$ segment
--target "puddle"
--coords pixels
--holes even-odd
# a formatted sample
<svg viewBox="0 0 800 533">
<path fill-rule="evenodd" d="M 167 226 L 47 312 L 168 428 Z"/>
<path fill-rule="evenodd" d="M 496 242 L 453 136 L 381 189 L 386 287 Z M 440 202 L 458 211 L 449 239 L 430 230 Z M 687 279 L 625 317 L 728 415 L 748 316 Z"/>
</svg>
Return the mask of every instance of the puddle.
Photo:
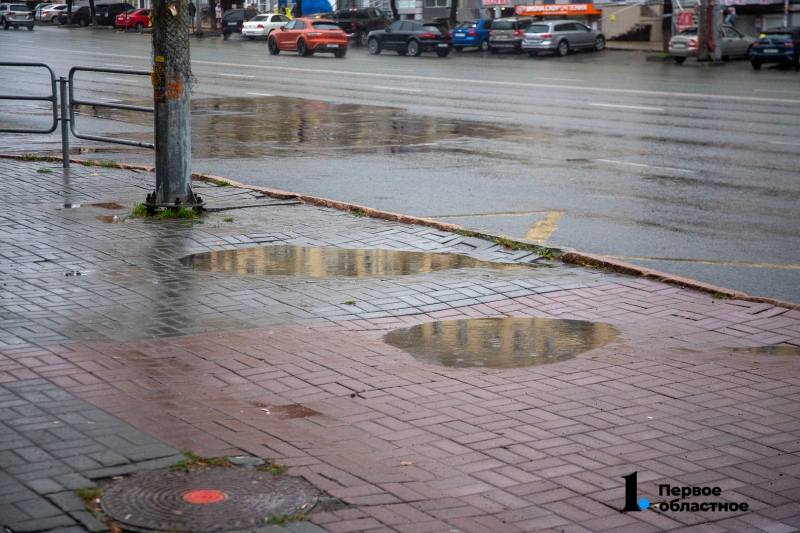
<svg viewBox="0 0 800 533">
<path fill-rule="evenodd" d="M 411 151 L 427 151 L 445 145 L 451 150 L 474 139 L 482 149 L 486 140 L 505 138 L 516 142 L 526 133 L 519 129 L 463 120 L 442 120 L 436 117 L 409 114 L 403 109 L 391 107 L 353 104 L 342 104 L 288 97 L 275 96 L 246 98 L 212 98 L 192 100 L 191 125 L 193 157 L 231 159 L 290 156 L 299 150 L 306 154 L 309 150 L 343 151 L 342 156 L 352 155 L 352 151 L 383 153 L 407 153 Z M 152 128 L 152 115 L 130 111 L 82 106 L 82 114 L 96 118 L 109 119 Z M 152 134 L 128 132 L 109 135 L 152 143 Z M 132 101 L 124 103 L 134 105 L 152 105 Z"/>
<path fill-rule="evenodd" d="M 749 347 L 736 347 L 728 348 L 731 352 L 744 354 L 767 355 L 792 356 L 800 356 L 800 347 L 785 345 L 765 345 L 767 346 Z"/>
<path fill-rule="evenodd" d="M 275 416 L 282 419 L 306 418 L 312 416 L 320 415 L 320 413 L 312 409 L 306 407 L 300 404 L 293 404 L 278 406 L 270 406 L 270 405 L 258 402 L 248 402 L 252 405 L 262 409 L 266 414 Z"/>
<path fill-rule="evenodd" d="M 427 323 L 389 332 L 382 338 L 386 343 L 403 350 L 421 361 L 452 367 L 518 368 L 553 363 L 567 360 L 589 350 L 601 347 L 609 342 L 617 340 L 618 330 L 609 324 L 589 321 L 535 318 L 489 318 L 442 321 Z"/>
<path fill-rule="evenodd" d="M 117 224 L 115 223 L 121 223 L 125 220 L 115 215 L 99 215 L 95 217 L 95 218 L 103 222 Z"/>
<path fill-rule="evenodd" d="M 234 274 L 263 275 L 278 275 L 312 277 L 375 277 L 421 274 L 446 270 L 466 268 L 481 268 L 505 270 L 529 270 L 536 267 L 531 265 L 487 262 L 462 255 L 388 250 L 372 250 L 308 247 L 279 245 L 208 252 L 182 258 L 181 263 L 193 270 Z"/>
<path fill-rule="evenodd" d="M 115 202 L 106 202 L 104 203 L 99 203 L 85 204 L 86 206 L 91 207 L 95 207 L 112 210 L 122 210 L 127 208 Z"/>
</svg>

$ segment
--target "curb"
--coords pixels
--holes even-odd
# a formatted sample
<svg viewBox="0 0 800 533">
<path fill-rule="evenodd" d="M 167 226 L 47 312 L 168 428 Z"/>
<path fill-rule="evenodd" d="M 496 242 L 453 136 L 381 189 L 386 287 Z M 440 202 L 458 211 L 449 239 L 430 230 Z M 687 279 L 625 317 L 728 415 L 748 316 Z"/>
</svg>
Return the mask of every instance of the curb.
<svg viewBox="0 0 800 533">
<path fill-rule="evenodd" d="M 601 268 L 606 271 L 647 278 L 682 287 L 712 294 L 721 294 L 734 299 L 758 303 L 764 303 L 793 310 L 800 310 L 800 304 L 763 297 L 751 296 L 742 292 L 678 276 L 599 255 L 574 251 L 564 251 L 557 248 L 548 248 L 518 239 L 514 239 L 483 231 L 466 230 L 459 225 L 440 222 L 425 218 L 399 214 L 378 210 L 364 206 L 270 188 L 243 184 L 226 178 L 200 173 L 192 173 L 193 179 L 215 183 L 224 183 L 234 187 L 256 191 L 277 199 L 296 199 L 303 203 L 331 208 L 344 211 L 364 213 L 367 217 L 414 225 L 420 225 L 455 233 L 467 233 L 471 236 L 495 242 L 501 240 L 531 248 L 543 249 L 562 254 L 560 258 L 563 262 L 591 268 Z M 155 172 L 155 167 L 137 165 L 115 164 L 112 168 Z M 0 158 L 16 159 L 26 161 L 28 156 L 13 154 L 0 154 Z M 62 157 L 44 157 L 40 160 L 52 162 L 62 162 Z M 85 164 L 85 160 L 69 158 L 70 163 Z"/>
<path fill-rule="evenodd" d="M 714 294 L 720 294 L 735 299 L 757 303 L 764 303 L 794 310 L 800 310 L 800 304 L 793 303 L 770 298 L 753 296 L 742 292 L 682 277 L 637 265 L 616 260 L 600 255 L 571 251 L 563 254 L 561 258 L 563 262 L 585 266 L 602 268 L 607 271 L 637 276 L 655 280 L 703 292 Z"/>
</svg>

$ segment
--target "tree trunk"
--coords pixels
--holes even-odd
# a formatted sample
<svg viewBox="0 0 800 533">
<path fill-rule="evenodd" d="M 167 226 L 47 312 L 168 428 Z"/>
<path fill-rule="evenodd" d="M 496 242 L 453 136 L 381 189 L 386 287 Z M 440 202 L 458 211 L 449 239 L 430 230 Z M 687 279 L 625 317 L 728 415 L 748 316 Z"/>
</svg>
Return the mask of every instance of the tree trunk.
<svg viewBox="0 0 800 533">
<path fill-rule="evenodd" d="M 97 24 L 97 18 L 96 13 L 95 4 L 94 0 L 89 0 L 89 4 L 91 17 L 91 25 L 96 26 Z"/>
<path fill-rule="evenodd" d="M 67 20 L 66 24 L 71 26 L 72 20 L 72 14 L 73 0 L 67 0 Z"/>
<path fill-rule="evenodd" d="M 399 20 L 399 16 L 396 3 L 396 0 L 390 0 L 390 8 L 392 12 L 393 19 L 396 21 Z"/>
<path fill-rule="evenodd" d="M 451 29 L 456 27 L 457 21 L 457 12 L 458 8 L 459 0 L 450 0 L 450 13 L 449 20 Z"/>
<path fill-rule="evenodd" d="M 673 21 L 673 9 L 672 0 L 664 0 L 663 8 L 662 29 L 662 36 L 663 52 L 668 53 L 669 51 L 669 41 L 672 35 Z"/>
<path fill-rule="evenodd" d="M 295 17 L 301 17 L 303 16 L 302 7 L 302 0 L 295 0 L 296 12 L 297 13 Z"/>
</svg>

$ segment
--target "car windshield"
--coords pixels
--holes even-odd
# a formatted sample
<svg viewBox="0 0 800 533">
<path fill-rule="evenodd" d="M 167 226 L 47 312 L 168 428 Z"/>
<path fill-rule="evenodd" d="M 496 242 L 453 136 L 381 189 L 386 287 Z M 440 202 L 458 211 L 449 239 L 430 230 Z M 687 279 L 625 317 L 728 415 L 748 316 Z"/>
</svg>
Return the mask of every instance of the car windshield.
<svg viewBox="0 0 800 533">
<path fill-rule="evenodd" d="M 515 21 L 495 21 L 492 28 L 494 30 L 511 30 L 515 29 Z"/>
<path fill-rule="evenodd" d="M 534 24 L 529 27 L 526 31 L 526 33 L 537 34 L 546 33 L 550 30 L 548 25 Z"/>
<path fill-rule="evenodd" d="M 762 40 L 780 41 L 792 41 L 792 36 L 788 33 L 768 33 L 763 35 Z"/>
<path fill-rule="evenodd" d="M 698 32 L 698 28 L 688 28 L 679 33 L 680 36 L 697 36 Z"/>
<path fill-rule="evenodd" d="M 312 22 L 312 26 L 317 30 L 332 31 L 341 31 L 340 27 L 336 25 L 326 21 L 320 21 L 318 22 Z"/>
</svg>

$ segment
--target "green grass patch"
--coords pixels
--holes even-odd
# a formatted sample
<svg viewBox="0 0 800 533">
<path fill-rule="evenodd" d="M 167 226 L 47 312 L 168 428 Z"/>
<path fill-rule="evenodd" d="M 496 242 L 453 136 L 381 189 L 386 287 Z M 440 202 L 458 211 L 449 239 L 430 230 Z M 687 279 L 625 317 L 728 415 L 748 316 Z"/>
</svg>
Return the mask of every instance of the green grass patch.
<svg viewBox="0 0 800 533">
<path fill-rule="evenodd" d="M 75 491 L 75 494 L 86 504 L 96 501 L 102 494 L 98 488 L 94 487 L 84 487 L 86 488 L 81 488 Z"/>
<path fill-rule="evenodd" d="M 225 457 L 213 457 L 209 458 L 205 457 L 201 457 L 189 450 L 181 452 L 186 458 L 169 466 L 171 469 L 189 471 L 192 467 L 203 466 L 213 466 L 222 467 L 233 466 Z"/>
<path fill-rule="evenodd" d="M 468 237 L 473 237 L 485 239 L 508 248 L 515 251 L 529 251 L 535 253 L 540 256 L 552 260 L 557 258 L 556 254 L 548 248 L 529 244 L 523 243 L 500 237 L 487 236 L 470 230 L 453 230 L 453 233 Z"/>
<path fill-rule="evenodd" d="M 361 210 L 352 210 L 351 213 L 355 216 L 360 218 L 363 217 L 367 217 L 368 215 L 367 211 Z"/>
<path fill-rule="evenodd" d="M 52 170 L 48 168 L 39 168 L 38 170 L 37 168 L 37 173 L 41 173 L 43 174 L 52 172 Z"/>
<path fill-rule="evenodd" d="M 184 206 L 164 208 L 156 208 L 154 214 L 149 215 L 147 205 L 139 203 L 135 203 L 130 216 L 134 218 L 148 218 L 158 220 L 189 219 L 193 219 L 198 216 L 198 212 L 193 208 L 189 208 Z"/>
<path fill-rule="evenodd" d="M 287 471 L 287 466 L 282 464 L 271 462 L 267 462 L 266 464 L 255 467 L 255 469 L 261 471 L 268 472 L 275 476 L 282 474 Z"/>
<path fill-rule="evenodd" d="M 352 300 L 349 300 L 341 303 L 344 305 L 350 305 L 348 306 L 356 305 L 356 302 Z"/>
<path fill-rule="evenodd" d="M 25 154 L 21 156 L 21 159 L 25 161 L 41 161 L 45 159 L 42 156 L 38 156 L 34 154 Z"/>
<path fill-rule="evenodd" d="M 730 299 L 734 299 L 734 297 L 730 295 L 723 293 L 717 292 L 712 295 L 713 300 L 714 299 L 725 300 Z"/>
<path fill-rule="evenodd" d="M 232 186 L 227 182 L 219 181 L 215 181 L 217 182 L 214 182 L 217 187 L 227 187 Z"/>
<path fill-rule="evenodd" d="M 234 221 L 235 220 L 231 217 L 229 218 L 227 218 L 223 219 L 223 222 L 229 222 L 229 223 Z"/>
<path fill-rule="evenodd" d="M 92 159 L 88 159 L 81 162 L 84 166 L 94 166 L 98 165 L 98 162 Z"/>
<path fill-rule="evenodd" d="M 112 168 L 116 166 L 116 162 L 112 160 L 108 160 L 108 161 L 101 162 L 100 161 L 99 166 L 110 168 Z"/>
<path fill-rule="evenodd" d="M 307 513 L 302 512 L 298 511 L 298 512 L 276 516 L 269 517 L 266 521 L 266 525 L 271 525 L 284 526 L 292 522 L 304 521 L 308 521 L 310 518 Z"/>
</svg>

